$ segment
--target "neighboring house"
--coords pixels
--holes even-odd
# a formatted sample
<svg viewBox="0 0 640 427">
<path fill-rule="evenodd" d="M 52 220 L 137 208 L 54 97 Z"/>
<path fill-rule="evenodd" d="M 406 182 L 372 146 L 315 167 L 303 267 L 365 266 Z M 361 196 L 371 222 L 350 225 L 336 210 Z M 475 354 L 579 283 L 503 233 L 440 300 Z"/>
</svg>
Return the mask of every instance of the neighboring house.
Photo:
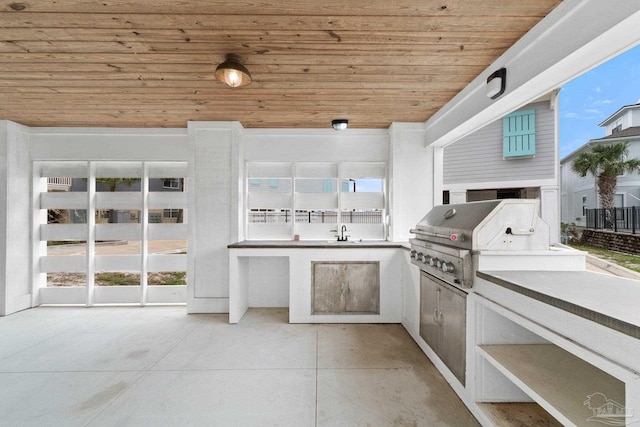
<svg viewBox="0 0 640 427">
<path fill-rule="evenodd" d="M 87 192 L 87 179 L 59 177 L 49 177 L 47 181 L 47 192 L 61 191 L 80 192 Z M 149 209 L 149 223 L 168 223 L 185 222 L 183 212 L 179 209 Z M 169 191 L 174 192 L 183 192 L 185 185 L 184 179 L 176 178 L 151 178 L 149 182 L 149 192 Z M 86 223 L 86 210 L 64 209 L 55 213 L 49 212 L 49 217 L 53 222 L 74 223 Z M 112 223 L 140 223 L 140 211 L 132 209 L 116 209 Z M 141 192 L 141 183 L 139 179 L 135 179 L 130 185 L 120 182 L 116 184 L 115 191 L 120 192 Z M 107 222 L 109 218 L 109 210 L 98 210 L 96 216 L 97 222 Z M 98 182 L 95 189 L 99 192 L 106 192 L 111 191 L 107 183 Z"/>
<path fill-rule="evenodd" d="M 444 151 L 443 168 L 443 200 L 447 203 L 460 203 L 483 200 L 510 198 L 542 199 L 541 206 L 542 217 L 554 232 L 559 227 L 558 212 L 558 145 L 557 132 L 558 126 L 557 91 L 552 93 L 525 106 L 446 147 Z"/>
<path fill-rule="evenodd" d="M 640 103 L 631 105 L 624 106 L 598 125 L 606 129 L 606 136 L 591 140 L 562 159 L 560 163 L 561 171 L 561 221 L 567 223 L 575 222 L 584 224 L 586 210 L 600 207 L 599 199 L 597 194 L 595 177 L 588 175 L 582 178 L 572 170 L 571 165 L 577 154 L 591 149 L 595 144 L 629 141 L 629 158 L 640 157 Z M 640 176 L 637 172 L 618 176 L 615 200 L 615 207 L 621 207 L 640 206 Z"/>
</svg>

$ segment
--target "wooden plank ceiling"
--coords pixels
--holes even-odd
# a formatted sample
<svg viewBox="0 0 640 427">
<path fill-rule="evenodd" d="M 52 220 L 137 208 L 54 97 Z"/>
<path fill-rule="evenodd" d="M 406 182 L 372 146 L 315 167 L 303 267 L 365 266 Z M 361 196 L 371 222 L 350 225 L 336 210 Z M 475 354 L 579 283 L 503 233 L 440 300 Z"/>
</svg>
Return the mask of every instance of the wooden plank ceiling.
<svg viewBox="0 0 640 427">
<path fill-rule="evenodd" d="M 235 0 L 101 0 L 0 0 L 0 117 L 33 126 L 184 127 L 189 120 L 238 120 L 246 127 L 328 128 L 332 118 L 348 118 L 352 128 L 386 128 L 394 121 L 424 122 L 550 11 L 562 0 Z M 228 52 L 240 55 L 255 80 L 249 87 L 232 89 L 215 80 L 212 73 Z"/>
</svg>

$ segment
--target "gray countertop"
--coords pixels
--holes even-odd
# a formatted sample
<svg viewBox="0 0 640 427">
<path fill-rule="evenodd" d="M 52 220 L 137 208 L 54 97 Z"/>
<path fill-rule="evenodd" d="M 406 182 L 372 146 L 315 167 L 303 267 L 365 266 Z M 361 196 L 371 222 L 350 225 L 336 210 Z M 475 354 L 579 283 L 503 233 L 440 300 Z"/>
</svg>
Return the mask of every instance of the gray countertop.
<svg viewBox="0 0 640 427">
<path fill-rule="evenodd" d="M 409 248 L 408 243 L 403 243 L 384 241 L 351 241 L 343 242 L 323 240 L 321 241 L 243 241 L 228 245 L 228 249 L 282 249 L 286 248 L 301 249 L 354 249 L 391 248 Z"/>
<path fill-rule="evenodd" d="M 571 313 L 598 323 L 630 336 L 640 339 L 640 281 L 585 271 L 479 271 L 476 275 L 480 278 L 564 310 Z"/>
</svg>

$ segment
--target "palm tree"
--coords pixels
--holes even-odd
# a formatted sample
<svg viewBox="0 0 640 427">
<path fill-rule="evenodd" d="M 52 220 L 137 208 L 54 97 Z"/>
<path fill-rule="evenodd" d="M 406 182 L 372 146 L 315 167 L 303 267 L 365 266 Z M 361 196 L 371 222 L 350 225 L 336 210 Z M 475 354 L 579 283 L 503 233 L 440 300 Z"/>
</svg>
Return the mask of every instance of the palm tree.
<svg viewBox="0 0 640 427">
<path fill-rule="evenodd" d="M 621 142 L 612 144 L 599 144 L 592 147 L 590 151 L 579 153 L 572 163 L 572 170 L 584 178 L 588 173 L 596 178 L 602 208 L 609 209 L 614 208 L 614 197 L 617 184 L 617 177 L 626 172 L 632 172 L 640 169 L 640 159 L 636 158 L 631 159 L 627 159 L 629 142 Z"/>
</svg>

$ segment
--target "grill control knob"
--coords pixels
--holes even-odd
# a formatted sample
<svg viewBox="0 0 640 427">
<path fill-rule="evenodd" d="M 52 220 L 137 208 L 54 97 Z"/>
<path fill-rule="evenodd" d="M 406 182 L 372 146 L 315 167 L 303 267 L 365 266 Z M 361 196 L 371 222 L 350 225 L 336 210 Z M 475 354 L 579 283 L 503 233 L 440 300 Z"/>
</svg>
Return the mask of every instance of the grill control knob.
<svg viewBox="0 0 640 427">
<path fill-rule="evenodd" d="M 417 253 L 416 257 L 415 257 L 417 261 L 422 261 L 423 257 L 423 254 L 421 253 Z"/>
<path fill-rule="evenodd" d="M 425 255 L 423 258 L 423 263 L 425 264 L 429 264 L 431 260 L 431 256 L 429 255 Z"/>
<path fill-rule="evenodd" d="M 432 266 L 436 266 L 439 261 L 437 258 L 430 258 L 429 260 L 429 264 Z"/>
<path fill-rule="evenodd" d="M 438 259 L 436 259 L 436 266 L 437 268 L 441 268 L 443 263 L 444 262 Z"/>
<path fill-rule="evenodd" d="M 454 265 L 451 263 L 443 262 L 441 267 L 443 272 L 447 273 L 448 272 L 450 273 L 454 271 L 455 269 Z"/>
<path fill-rule="evenodd" d="M 417 251 L 415 250 L 411 250 L 410 255 L 411 258 L 415 259 L 416 257 Z"/>
</svg>

